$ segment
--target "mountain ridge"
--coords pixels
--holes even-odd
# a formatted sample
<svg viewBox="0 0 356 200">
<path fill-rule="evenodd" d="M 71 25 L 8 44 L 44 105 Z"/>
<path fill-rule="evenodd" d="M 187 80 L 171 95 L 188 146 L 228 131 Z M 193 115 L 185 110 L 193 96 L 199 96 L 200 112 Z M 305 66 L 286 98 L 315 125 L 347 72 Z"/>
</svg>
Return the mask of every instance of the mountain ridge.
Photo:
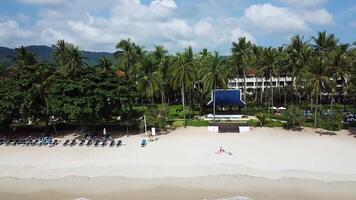
<svg viewBox="0 0 356 200">
<path fill-rule="evenodd" d="M 28 45 L 30 46 L 25 46 L 25 48 L 31 51 L 35 54 L 37 55 L 41 62 L 50 62 L 52 53 L 54 49 L 55 48 L 44 45 Z M 14 56 L 16 52 L 15 48 L 11 48 L 5 47 L 0 46 L 0 64 L 2 64 L 6 66 L 11 66 L 14 62 L 11 58 L 11 56 Z M 88 51 L 83 50 L 82 52 L 84 57 L 88 58 L 88 64 L 97 64 L 100 58 L 106 56 L 110 58 L 113 58 L 113 53 L 106 52 Z"/>
</svg>

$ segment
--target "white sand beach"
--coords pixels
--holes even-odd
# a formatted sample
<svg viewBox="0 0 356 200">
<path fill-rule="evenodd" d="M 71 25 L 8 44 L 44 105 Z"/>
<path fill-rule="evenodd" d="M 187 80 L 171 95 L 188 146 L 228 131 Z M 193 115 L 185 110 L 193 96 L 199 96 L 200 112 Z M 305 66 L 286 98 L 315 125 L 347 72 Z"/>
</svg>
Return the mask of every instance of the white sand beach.
<svg viewBox="0 0 356 200">
<path fill-rule="evenodd" d="M 93 194 L 88 196 L 94 199 L 117 199 L 103 196 L 98 198 L 99 193 L 109 189 L 108 193 L 113 193 L 127 194 L 128 199 L 138 199 L 142 196 L 134 197 L 137 192 L 146 190 L 155 191 L 162 187 L 177 188 L 173 191 L 186 190 L 193 190 L 191 197 L 175 199 L 212 199 L 237 196 L 245 196 L 256 199 L 300 199 L 330 199 L 334 197 L 340 199 L 356 199 L 356 138 L 350 135 L 348 131 L 342 131 L 334 136 L 320 136 L 312 129 L 307 128 L 301 131 L 289 131 L 278 128 L 254 128 L 250 133 L 236 134 L 225 134 L 209 133 L 206 127 L 199 128 L 181 128 L 166 135 L 159 135 L 157 141 L 151 142 L 143 149 L 140 145 L 141 135 L 127 136 L 119 138 L 126 144 L 121 147 L 67 147 L 59 146 L 51 148 L 47 147 L 0 147 L 0 193 L 10 195 L 17 195 L 22 196 L 15 190 L 19 186 L 25 186 L 24 193 L 38 194 L 50 191 L 61 193 L 62 198 L 66 192 L 74 195 L 87 194 L 83 191 L 91 191 L 90 187 L 98 186 Z M 233 155 L 215 153 L 221 146 Z M 76 188 L 79 183 L 88 181 L 93 183 L 80 189 Z M 67 182 L 71 182 L 77 193 L 67 188 Z M 131 182 L 141 183 L 131 188 L 127 185 Z M 39 184 L 48 186 L 40 187 L 35 186 Z M 136 191 L 130 196 L 130 191 Z M 207 194 L 202 196 L 192 194 Z M 101 183 L 106 186 L 100 187 Z M 121 189 L 117 190 L 118 184 Z M 164 195 L 159 197 L 164 199 Z"/>
</svg>

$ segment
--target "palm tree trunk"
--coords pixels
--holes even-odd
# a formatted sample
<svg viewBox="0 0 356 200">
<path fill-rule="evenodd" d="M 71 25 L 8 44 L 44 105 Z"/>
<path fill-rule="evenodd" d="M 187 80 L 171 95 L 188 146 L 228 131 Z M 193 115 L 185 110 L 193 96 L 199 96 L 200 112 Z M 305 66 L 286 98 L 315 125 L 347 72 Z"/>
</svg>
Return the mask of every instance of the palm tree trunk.
<svg viewBox="0 0 356 200">
<path fill-rule="evenodd" d="M 273 91 L 272 76 L 272 74 L 270 74 L 270 82 L 271 96 L 271 103 L 272 113 L 273 111 L 273 105 L 274 107 L 273 103 L 274 105 L 273 98 L 274 100 L 273 95 L 274 97 Z"/>
<path fill-rule="evenodd" d="M 246 72 L 244 68 L 243 72 L 244 84 L 244 100 L 246 104 L 248 102 L 246 101 L 247 99 L 247 89 L 246 76 Z"/>
<path fill-rule="evenodd" d="M 184 83 L 182 83 L 181 88 L 182 102 L 182 107 L 183 111 L 182 109 L 184 120 L 184 127 L 186 127 L 186 123 L 185 108 L 185 94 L 184 87 Z"/>
<path fill-rule="evenodd" d="M 343 98 L 343 102 L 342 100 L 344 107 L 344 112 L 346 112 L 346 108 L 347 108 L 346 104 L 345 100 L 346 102 L 346 95 L 345 86 L 346 88 L 344 81 L 345 83 L 345 78 L 342 85 Z"/>
<path fill-rule="evenodd" d="M 314 128 L 317 128 L 317 112 L 318 100 L 319 96 L 317 94 L 316 97 L 315 106 L 314 113 L 315 111 L 314 116 Z"/>
<path fill-rule="evenodd" d="M 238 66 L 236 66 L 236 88 L 239 88 L 239 79 Z"/>
<path fill-rule="evenodd" d="M 261 88 L 260 101 L 261 105 L 263 103 L 263 99 L 264 87 L 265 87 L 264 84 L 264 77 L 262 77 L 262 84 Z"/>
<path fill-rule="evenodd" d="M 331 92 L 331 106 L 330 104 L 331 108 L 330 106 L 331 114 L 333 112 L 333 108 L 334 98 L 334 87 Z"/>
<path fill-rule="evenodd" d="M 164 93 L 162 91 L 161 96 L 161 100 L 163 106 L 164 103 Z"/>
<path fill-rule="evenodd" d="M 49 122 L 47 117 L 46 116 L 45 122 L 45 126 L 44 131 L 46 135 L 49 133 Z"/>
<path fill-rule="evenodd" d="M 214 80 L 213 98 L 213 121 L 215 124 L 215 119 L 216 109 L 215 94 L 216 85 Z"/>
</svg>

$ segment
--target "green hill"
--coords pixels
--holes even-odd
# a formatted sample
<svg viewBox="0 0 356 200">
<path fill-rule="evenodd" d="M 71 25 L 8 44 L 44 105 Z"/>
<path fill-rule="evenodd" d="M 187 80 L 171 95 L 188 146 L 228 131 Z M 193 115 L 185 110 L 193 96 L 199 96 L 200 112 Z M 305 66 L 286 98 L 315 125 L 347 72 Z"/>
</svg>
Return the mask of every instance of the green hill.
<svg viewBox="0 0 356 200">
<path fill-rule="evenodd" d="M 25 47 L 37 55 L 42 62 L 50 62 L 53 49 L 53 47 L 32 45 L 30 46 Z M 110 58 L 112 58 L 114 53 L 102 52 L 83 51 L 83 56 L 87 58 L 88 58 L 88 64 L 92 65 L 98 63 L 98 60 L 102 57 L 106 56 Z M 5 47 L 0 47 L 0 63 L 4 64 L 6 66 L 10 66 L 13 62 L 13 60 L 8 56 L 12 56 L 15 55 L 15 49 L 13 49 Z"/>
</svg>

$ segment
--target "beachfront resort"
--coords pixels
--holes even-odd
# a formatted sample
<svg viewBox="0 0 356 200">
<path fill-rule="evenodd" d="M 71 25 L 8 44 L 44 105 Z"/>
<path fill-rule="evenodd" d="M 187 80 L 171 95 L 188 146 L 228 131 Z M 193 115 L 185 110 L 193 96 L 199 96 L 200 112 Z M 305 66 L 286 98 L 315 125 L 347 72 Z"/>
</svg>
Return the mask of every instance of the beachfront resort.
<svg viewBox="0 0 356 200">
<path fill-rule="evenodd" d="M 273 1 L 264 3 L 232 1 L 192 1 L 156 0 L 114 1 L 108 6 L 109 1 L 40 1 L 20 0 L 0 4 L 0 47 L 0 74 L 0 199 L 57 200 L 112 200 L 116 199 L 135 200 L 147 199 L 202 200 L 355 200 L 356 195 L 356 44 L 352 30 L 356 25 L 351 21 L 354 2 L 306 1 Z"/>
</svg>

